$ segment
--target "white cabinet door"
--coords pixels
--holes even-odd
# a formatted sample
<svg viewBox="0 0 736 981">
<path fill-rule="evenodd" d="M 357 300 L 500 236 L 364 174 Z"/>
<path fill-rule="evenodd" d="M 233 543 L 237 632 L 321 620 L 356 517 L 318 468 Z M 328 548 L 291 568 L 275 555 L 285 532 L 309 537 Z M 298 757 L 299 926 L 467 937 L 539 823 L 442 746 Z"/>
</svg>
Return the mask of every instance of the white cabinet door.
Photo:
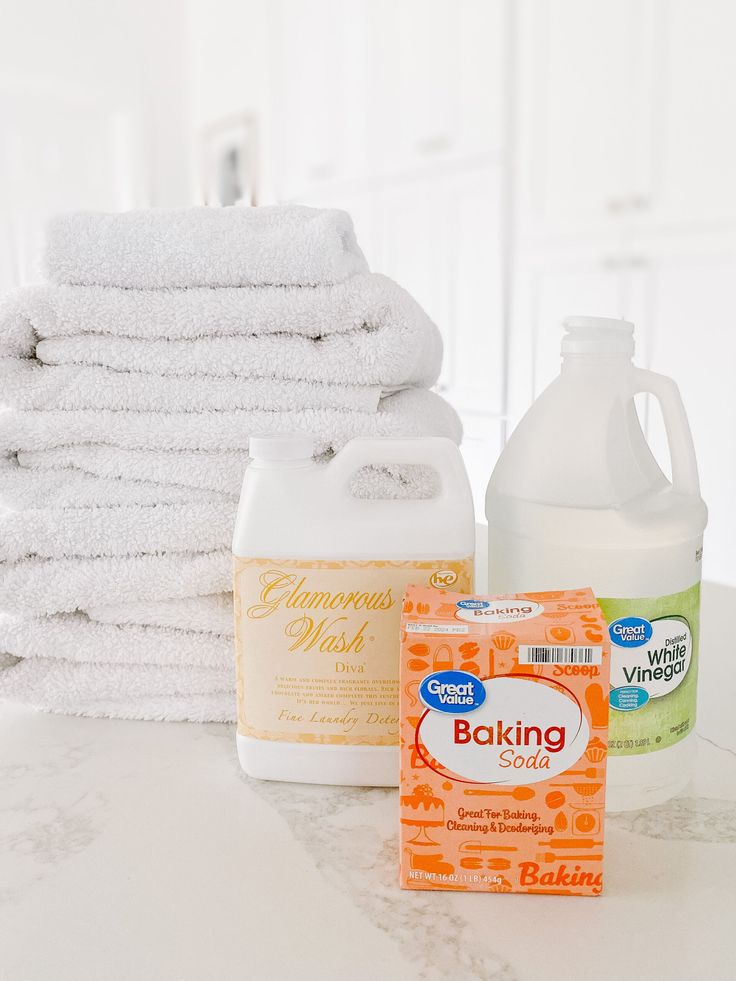
<svg viewBox="0 0 736 981">
<path fill-rule="evenodd" d="M 616 228 L 644 228 L 700 222 L 722 223 L 736 220 L 736 137 L 730 121 L 736 117 L 736 74 L 733 69 L 736 40 L 736 5 L 730 0 L 607 0 L 523 0 L 518 9 L 518 203 L 521 226 L 525 234 L 544 235 Z"/>
<path fill-rule="evenodd" d="M 457 155 L 484 154 L 498 156 L 506 145 L 506 109 L 507 95 L 506 74 L 510 36 L 510 6 L 515 0 L 464 0 L 453 5 L 456 35 L 453 40 L 452 69 L 454 139 Z"/>
<path fill-rule="evenodd" d="M 452 35 L 452 4 L 447 0 L 403 0 L 391 5 L 393 16 L 387 23 L 390 32 L 387 38 L 390 61 L 384 62 L 387 72 L 387 80 L 394 90 L 388 94 L 384 106 L 389 140 L 386 150 L 396 154 L 395 162 L 399 167 L 413 164 L 417 158 L 442 156 L 451 149 L 453 132 L 452 103 L 452 87 L 449 69 L 449 42 Z"/>
<path fill-rule="evenodd" d="M 640 189 L 640 198 L 651 214 L 641 218 L 665 223 L 698 220 L 716 222 L 736 219 L 736 136 L 733 123 L 736 116 L 736 72 L 734 68 L 734 53 L 736 49 L 736 5 L 730 0 L 662 0 L 658 8 L 656 71 L 659 77 L 655 124 L 658 142 L 658 166 L 649 183 Z"/>
<path fill-rule="evenodd" d="M 278 200 L 301 199 L 330 186 L 336 188 L 403 175 L 437 172 L 438 167 L 486 165 L 499 157 L 505 138 L 505 67 L 508 44 L 507 0 L 400 0 L 273 0 L 268 9 L 273 99 L 269 138 L 274 194 Z"/>
<path fill-rule="evenodd" d="M 642 312 L 641 328 L 649 335 L 648 367 L 675 379 L 679 386 L 692 429 L 699 465 L 702 493 L 710 512 L 704 555 L 704 576 L 736 586 L 736 512 L 733 507 L 736 490 L 736 400 L 734 396 L 734 366 L 736 362 L 736 315 L 733 311 L 733 286 L 736 281 L 736 242 L 725 246 L 684 242 L 664 242 L 649 254 L 649 309 Z M 650 406 L 647 436 L 665 472 L 669 472 L 666 439 L 659 411 Z"/>
<path fill-rule="evenodd" d="M 488 164 L 490 156 L 499 154 L 504 138 L 504 90 L 507 37 L 507 5 L 505 0 L 411 0 L 370 0 L 368 42 L 372 72 L 369 112 L 370 150 L 376 174 L 427 169 L 437 165 L 475 157 Z"/>
<path fill-rule="evenodd" d="M 503 197 L 502 174 L 499 168 L 491 168 L 446 182 L 443 206 L 446 210 L 446 269 L 443 276 L 450 285 L 442 383 L 448 396 L 460 410 L 500 415 L 505 411 L 504 386 L 506 349 L 503 241 Z"/>
<path fill-rule="evenodd" d="M 431 180 L 418 180 L 405 184 L 392 185 L 380 194 L 379 203 L 383 236 L 381 265 L 377 269 L 393 278 L 417 300 L 437 324 L 446 340 L 448 321 L 448 294 L 449 282 L 447 273 L 448 253 L 447 226 L 447 212 L 444 204 L 442 183 Z"/>
<path fill-rule="evenodd" d="M 366 76 L 368 53 L 364 42 L 365 32 L 366 0 L 276 0 L 269 9 L 269 28 L 273 57 L 273 106 L 271 159 L 274 167 L 273 186 L 277 200 L 286 200 L 305 196 L 328 182 L 360 175 L 365 165 L 366 129 Z"/>
<path fill-rule="evenodd" d="M 523 229 L 533 234 L 601 228 L 621 220 L 629 213 L 631 189 L 641 142 L 651 128 L 638 125 L 642 115 L 650 122 L 648 108 L 652 93 L 646 87 L 641 69 L 652 59 L 646 43 L 652 0 L 527 0 L 520 5 L 517 29 L 519 41 L 518 94 L 519 215 Z"/>
</svg>

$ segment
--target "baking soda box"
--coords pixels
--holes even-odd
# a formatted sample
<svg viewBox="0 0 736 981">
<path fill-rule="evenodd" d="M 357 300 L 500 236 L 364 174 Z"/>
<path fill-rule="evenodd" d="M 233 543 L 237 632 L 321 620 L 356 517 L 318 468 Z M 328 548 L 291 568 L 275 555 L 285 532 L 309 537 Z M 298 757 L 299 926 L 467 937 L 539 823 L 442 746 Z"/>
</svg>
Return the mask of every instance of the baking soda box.
<svg viewBox="0 0 736 981">
<path fill-rule="evenodd" d="M 500 596 L 470 596 L 410 586 L 405 593 L 401 632 L 401 887 L 409 889 L 599 895 L 602 884 L 610 645 L 605 621 L 591 589 Z"/>
</svg>

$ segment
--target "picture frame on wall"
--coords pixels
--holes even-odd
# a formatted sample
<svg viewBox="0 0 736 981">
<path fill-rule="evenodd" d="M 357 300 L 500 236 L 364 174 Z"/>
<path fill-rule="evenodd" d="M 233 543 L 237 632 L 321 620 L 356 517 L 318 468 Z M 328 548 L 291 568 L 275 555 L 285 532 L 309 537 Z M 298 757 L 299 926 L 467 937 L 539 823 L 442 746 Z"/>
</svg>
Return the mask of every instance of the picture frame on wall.
<svg viewBox="0 0 736 981">
<path fill-rule="evenodd" d="M 253 114 L 245 113 L 221 119 L 206 127 L 202 132 L 200 148 L 200 158 L 201 190 L 203 203 L 212 206 L 246 205 L 251 206 L 258 204 L 258 192 L 257 120 Z"/>
</svg>

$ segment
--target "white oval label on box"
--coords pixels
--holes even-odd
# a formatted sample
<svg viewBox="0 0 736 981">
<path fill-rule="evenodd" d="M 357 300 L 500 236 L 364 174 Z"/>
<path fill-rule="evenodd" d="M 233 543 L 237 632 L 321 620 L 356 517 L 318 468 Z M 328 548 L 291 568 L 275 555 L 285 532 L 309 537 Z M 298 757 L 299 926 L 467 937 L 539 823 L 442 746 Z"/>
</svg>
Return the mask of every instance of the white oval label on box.
<svg viewBox="0 0 736 981">
<path fill-rule="evenodd" d="M 507 623 L 531 619 L 541 614 L 545 610 L 542 605 L 533 601 L 514 599 L 507 600 L 495 600 L 481 604 L 474 604 L 471 608 L 469 604 L 461 601 L 457 604 L 456 617 L 463 620 L 476 623 Z"/>
<path fill-rule="evenodd" d="M 569 769 L 584 753 L 590 736 L 588 723 L 575 697 L 541 679 L 498 677 L 483 681 L 486 694 L 482 704 L 472 712 L 455 715 L 429 709 L 418 726 L 418 738 L 430 756 L 458 777 L 481 783 L 524 785 L 544 781 Z"/>
</svg>

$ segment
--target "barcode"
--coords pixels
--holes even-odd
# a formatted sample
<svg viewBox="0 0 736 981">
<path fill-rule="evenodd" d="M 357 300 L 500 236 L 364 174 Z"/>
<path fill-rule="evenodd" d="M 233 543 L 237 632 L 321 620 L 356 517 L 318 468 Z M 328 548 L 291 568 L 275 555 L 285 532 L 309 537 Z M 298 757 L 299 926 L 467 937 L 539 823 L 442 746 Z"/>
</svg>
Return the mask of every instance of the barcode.
<svg viewBox="0 0 736 981">
<path fill-rule="evenodd" d="M 519 664 L 570 664 L 593 665 L 602 663 L 602 648 L 598 646 L 541 646 L 519 645 Z"/>
</svg>

